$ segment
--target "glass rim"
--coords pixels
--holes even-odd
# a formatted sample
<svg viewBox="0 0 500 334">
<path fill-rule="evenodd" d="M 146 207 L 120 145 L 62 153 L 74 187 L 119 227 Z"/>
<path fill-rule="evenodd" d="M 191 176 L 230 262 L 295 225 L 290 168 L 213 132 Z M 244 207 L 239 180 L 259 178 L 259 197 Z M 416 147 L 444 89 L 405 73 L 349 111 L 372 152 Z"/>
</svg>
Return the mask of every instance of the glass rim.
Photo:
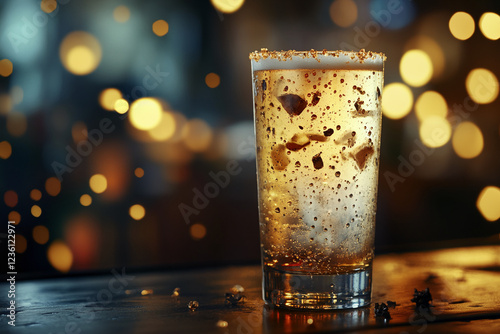
<svg viewBox="0 0 500 334">
<path fill-rule="evenodd" d="M 319 51 L 313 49 L 308 51 L 298 51 L 294 50 L 282 51 L 270 51 L 264 47 L 259 51 L 255 51 L 248 54 L 251 61 L 253 71 L 260 70 L 285 69 L 297 69 L 301 68 L 308 69 L 360 69 L 383 70 L 384 64 L 386 58 L 385 54 L 380 52 L 366 51 L 362 49 L 358 51 L 344 51 L 342 50 L 328 51 L 326 49 Z"/>
</svg>

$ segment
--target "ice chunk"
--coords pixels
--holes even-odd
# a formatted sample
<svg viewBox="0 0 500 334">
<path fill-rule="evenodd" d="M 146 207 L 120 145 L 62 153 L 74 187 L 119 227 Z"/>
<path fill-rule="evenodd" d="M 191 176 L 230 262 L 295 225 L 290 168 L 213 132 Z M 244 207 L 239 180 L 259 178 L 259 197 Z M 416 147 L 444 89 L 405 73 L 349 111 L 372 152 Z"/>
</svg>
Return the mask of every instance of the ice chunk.
<svg viewBox="0 0 500 334">
<path fill-rule="evenodd" d="M 286 154 L 286 148 L 284 145 L 280 144 L 273 149 L 271 153 L 271 157 L 273 165 L 276 170 L 282 170 L 286 168 L 290 162 L 290 161 Z"/>
<path fill-rule="evenodd" d="M 353 155 L 353 157 L 357 164 L 360 169 L 362 170 L 365 168 L 366 162 L 369 158 L 374 152 L 374 150 L 372 146 L 364 146 Z"/>
<path fill-rule="evenodd" d="M 296 151 L 310 144 L 310 139 L 308 135 L 301 133 L 296 133 L 286 144 L 286 148 L 290 149 L 288 150 Z"/>
<path fill-rule="evenodd" d="M 282 104 L 283 108 L 291 115 L 289 116 L 296 116 L 300 115 L 307 105 L 307 102 L 301 97 L 297 95 L 293 94 L 285 94 L 277 97 L 278 101 Z"/>
</svg>

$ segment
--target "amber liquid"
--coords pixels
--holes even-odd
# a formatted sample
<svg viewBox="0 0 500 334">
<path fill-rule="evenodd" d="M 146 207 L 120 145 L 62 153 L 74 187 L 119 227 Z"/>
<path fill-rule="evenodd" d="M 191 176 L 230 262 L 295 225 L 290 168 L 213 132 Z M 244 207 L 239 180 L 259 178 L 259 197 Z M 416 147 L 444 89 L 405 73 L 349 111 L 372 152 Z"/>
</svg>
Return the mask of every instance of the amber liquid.
<svg viewBox="0 0 500 334">
<path fill-rule="evenodd" d="M 289 273 L 302 273 L 312 275 L 332 275 L 359 271 L 370 266 L 373 258 L 373 252 L 380 142 L 381 120 L 380 97 L 383 84 L 383 72 L 369 70 L 296 69 L 292 70 L 263 70 L 253 72 L 260 222 L 262 257 L 265 269 Z"/>
</svg>

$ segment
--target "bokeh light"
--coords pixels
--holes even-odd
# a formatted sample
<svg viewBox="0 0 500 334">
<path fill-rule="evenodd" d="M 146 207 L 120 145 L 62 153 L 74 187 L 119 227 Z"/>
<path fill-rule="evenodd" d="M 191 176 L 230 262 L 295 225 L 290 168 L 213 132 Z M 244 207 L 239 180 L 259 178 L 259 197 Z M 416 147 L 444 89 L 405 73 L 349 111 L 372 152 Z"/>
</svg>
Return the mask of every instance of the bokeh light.
<svg viewBox="0 0 500 334">
<path fill-rule="evenodd" d="M 392 29 L 394 30 L 403 28 L 412 22 L 416 15 L 415 1 L 411 0 L 400 0 L 396 1 L 392 0 L 369 0 L 369 11 L 372 18 L 385 29 Z M 367 31 L 368 24 L 364 27 Z"/>
<path fill-rule="evenodd" d="M 11 156 L 12 152 L 12 148 L 11 144 L 7 141 L 1 141 L 0 144 L 0 158 L 4 159 L 8 159 Z"/>
<path fill-rule="evenodd" d="M 482 132 L 476 124 L 467 121 L 461 123 L 455 128 L 452 139 L 452 145 L 455 152 L 459 157 L 466 159 L 471 159 L 476 157 L 482 152 L 484 145 L 484 141 Z"/>
<path fill-rule="evenodd" d="M 329 11 L 330 15 L 333 22 L 339 26 L 344 28 L 350 26 L 356 22 L 358 15 L 358 9 L 356 3 L 352 0 L 335 0 L 331 3 Z"/>
<path fill-rule="evenodd" d="M 430 57 L 432 64 L 433 71 L 432 78 L 440 78 L 443 74 L 445 70 L 445 54 L 442 46 L 434 39 L 428 36 L 423 34 L 419 34 L 408 41 L 405 45 L 405 51 L 413 49 L 419 49 L 423 51 Z"/>
<path fill-rule="evenodd" d="M 102 108 L 109 111 L 113 111 L 115 106 L 116 101 L 122 98 L 122 94 L 118 89 L 114 88 L 107 88 L 102 91 L 99 96 L 99 102 Z"/>
<path fill-rule="evenodd" d="M 423 144 L 431 148 L 435 148 L 440 147 L 444 145 L 450 140 L 452 131 L 451 126 L 447 119 L 442 117 L 436 116 L 429 116 L 424 119 L 421 123 L 419 128 L 419 132 L 420 138 Z"/>
<path fill-rule="evenodd" d="M 66 70 L 75 75 L 86 75 L 93 72 L 97 68 L 100 63 L 102 55 L 102 50 L 99 41 L 92 35 L 86 32 L 80 31 L 76 31 L 68 34 L 61 43 L 59 53 L 61 61 Z"/>
<path fill-rule="evenodd" d="M 144 172 L 143 168 L 142 168 L 139 167 L 134 170 L 134 175 L 139 178 L 142 178 L 144 176 Z"/>
<path fill-rule="evenodd" d="M 500 188 L 493 186 L 486 186 L 480 193 L 477 200 L 476 205 L 478 209 L 485 219 L 489 221 L 497 221 L 500 217 Z"/>
<path fill-rule="evenodd" d="M 129 105 L 128 101 L 122 98 L 118 99 L 117 99 L 114 104 L 114 109 L 117 113 L 122 114 L 126 113 L 129 109 Z"/>
<path fill-rule="evenodd" d="M 49 238 L 49 231 L 46 227 L 42 225 L 38 225 L 33 228 L 32 234 L 33 238 L 37 243 L 42 245 L 48 242 Z"/>
<path fill-rule="evenodd" d="M 433 67 L 432 62 L 429 56 L 423 50 L 414 49 L 406 52 L 402 57 L 400 63 L 400 73 L 403 80 L 408 84 L 415 87 L 419 87 L 427 84 L 432 77 L 433 71 Z"/>
<path fill-rule="evenodd" d="M 20 234 L 16 234 L 16 240 L 15 249 L 17 253 L 21 254 L 25 252 L 27 248 L 27 242 L 26 238 L 22 235 Z"/>
<path fill-rule="evenodd" d="M 411 89 L 407 86 L 401 83 L 391 83 L 384 87 L 382 94 L 382 104 L 381 104 L 383 115 L 391 119 L 399 119 L 407 115 L 411 111 L 413 104 L 413 95 Z"/>
<path fill-rule="evenodd" d="M 7 206 L 11 207 L 15 207 L 18 203 L 18 197 L 17 193 L 13 190 L 9 190 L 4 193 L 4 201 Z"/>
<path fill-rule="evenodd" d="M 71 251 L 69 247 L 62 241 L 57 240 L 52 242 L 48 249 L 47 254 L 48 259 L 51 265 L 57 270 L 61 272 L 65 273 L 69 271 L 72 265 L 73 260 L 73 256 Z"/>
<path fill-rule="evenodd" d="M 48 13 L 50 13 L 54 11 L 57 7 L 57 1 L 55 0 L 42 0 L 40 4 L 40 6 L 43 12 Z"/>
<path fill-rule="evenodd" d="M 206 75 L 205 80 L 206 85 L 211 88 L 215 88 L 219 86 L 220 82 L 220 76 L 215 73 L 210 73 Z"/>
<path fill-rule="evenodd" d="M 101 230 L 98 222 L 93 216 L 86 214 L 79 214 L 69 218 L 66 224 L 64 232 L 64 239 L 72 254 L 72 268 L 77 269 L 88 269 L 93 267 L 103 255 L 101 249 Z M 106 239 L 106 246 L 114 239 L 108 235 Z"/>
<path fill-rule="evenodd" d="M 24 135 L 27 129 L 27 121 L 26 117 L 23 113 L 17 112 L 10 112 L 7 116 L 7 130 L 12 136 L 17 137 Z"/>
<path fill-rule="evenodd" d="M 242 5 L 243 5 L 245 0 L 211 0 L 211 2 L 215 9 L 223 13 L 228 14 L 233 13 L 240 9 Z"/>
<path fill-rule="evenodd" d="M 500 16 L 496 13 L 490 12 L 486 12 L 480 17 L 478 25 L 481 31 L 485 37 L 491 40 L 496 40 L 500 38 Z"/>
<path fill-rule="evenodd" d="M 136 205 L 132 205 L 129 209 L 129 215 L 135 220 L 140 220 L 144 218 L 146 211 L 145 213 L 145 209 L 142 205 L 138 204 L 134 204 Z"/>
<path fill-rule="evenodd" d="M 106 188 L 100 197 L 102 199 L 108 201 L 116 201 L 128 194 L 131 177 L 130 175 L 132 172 L 130 165 L 130 151 L 125 143 L 118 141 L 104 142 L 94 154 L 91 163 L 91 169 L 94 174 L 101 174 L 106 180 Z"/>
<path fill-rule="evenodd" d="M 45 183 L 45 189 L 48 194 L 52 196 L 56 196 L 60 193 L 61 189 L 61 182 L 55 177 L 51 177 L 47 179 Z"/>
<path fill-rule="evenodd" d="M 107 180 L 105 176 L 101 174 L 96 174 L 92 175 L 89 181 L 89 185 L 92 191 L 93 191 L 98 194 L 103 193 L 107 188 Z"/>
<path fill-rule="evenodd" d="M 75 123 L 74 123 L 71 130 L 72 136 L 73 139 L 75 143 L 80 143 L 78 142 L 86 141 L 88 137 L 88 130 L 86 124 L 83 122 L 79 121 Z"/>
<path fill-rule="evenodd" d="M 86 207 L 91 205 L 92 203 L 92 198 L 91 196 L 87 194 L 83 194 L 80 198 L 80 203 L 82 206 L 86 206 Z"/>
<path fill-rule="evenodd" d="M 30 198 L 35 201 L 38 201 L 42 198 L 42 194 L 40 190 L 36 189 L 32 189 L 30 192 Z"/>
<path fill-rule="evenodd" d="M 8 220 L 10 221 L 14 221 L 16 226 L 17 225 L 21 222 L 21 215 L 16 211 L 11 211 L 8 216 Z"/>
<path fill-rule="evenodd" d="M 23 89 L 19 86 L 13 86 L 10 90 L 10 96 L 12 100 L 12 104 L 15 105 L 19 104 L 23 101 L 24 93 Z"/>
<path fill-rule="evenodd" d="M 113 17 L 116 22 L 118 22 L 122 23 L 127 22 L 130 18 L 130 12 L 129 8 L 123 5 L 119 5 L 121 6 L 117 6 L 113 11 Z"/>
<path fill-rule="evenodd" d="M 152 25 L 152 29 L 155 35 L 160 36 L 160 37 L 165 35 L 168 33 L 169 27 L 168 23 L 164 20 L 156 20 Z"/>
<path fill-rule="evenodd" d="M 474 20 L 471 15 L 465 12 L 457 12 L 453 14 L 449 21 L 449 29 L 452 35 L 456 38 L 460 40 L 466 40 L 472 36 L 475 30 L 475 24 Z"/>
<path fill-rule="evenodd" d="M 497 78 L 494 73 L 487 69 L 481 68 L 477 68 L 470 71 L 465 81 L 467 92 L 473 101 L 479 104 L 487 104 L 492 102 L 498 97 L 499 91 L 499 83 Z"/>
<path fill-rule="evenodd" d="M 159 123 L 153 128 L 148 131 L 149 135 L 156 141 L 164 141 L 172 138 L 175 133 L 176 129 L 176 122 L 174 117 L 172 113 L 167 111 L 163 111 L 161 115 L 161 119 Z"/>
<path fill-rule="evenodd" d="M 160 103 L 156 99 L 147 97 L 149 98 L 141 98 L 135 101 L 131 104 L 128 118 L 131 124 L 136 128 L 140 130 L 149 130 L 153 128 L 158 125 L 161 120 L 162 116 L 162 107 Z"/>
<path fill-rule="evenodd" d="M 4 115 L 7 114 L 11 111 L 13 102 L 11 97 L 7 94 L 0 93 L 0 114 Z"/>
<path fill-rule="evenodd" d="M 31 214 L 35 217 L 37 218 L 41 216 L 42 212 L 41 207 L 37 205 L 33 205 L 31 208 Z"/>
<path fill-rule="evenodd" d="M 415 103 L 415 111 L 419 121 L 423 121 L 427 117 L 431 116 L 435 116 L 446 117 L 448 108 L 447 103 L 443 96 L 439 93 L 435 91 L 424 91 L 417 99 Z"/>
<path fill-rule="evenodd" d="M 182 132 L 182 139 L 184 140 L 184 144 L 193 152 L 201 152 L 207 149 L 210 145 L 212 141 L 213 134 L 211 129 L 208 124 L 204 121 L 200 119 L 192 119 L 187 122 L 184 126 Z"/>
<path fill-rule="evenodd" d="M 190 235 L 194 240 L 199 240 L 203 239 L 206 235 L 206 227 L 203 225 L 199 223 L 195 223 L 190 226 L 190 231 L 189 229 Z"/>
<path fill-rule="evenodd" d="M 8 59 L 4 59 L 0 60 L 0 75 L 4 77 L 7 77 L 11 75 L 13 71 L 13 66 L 12 62 Z"/>
</svg>

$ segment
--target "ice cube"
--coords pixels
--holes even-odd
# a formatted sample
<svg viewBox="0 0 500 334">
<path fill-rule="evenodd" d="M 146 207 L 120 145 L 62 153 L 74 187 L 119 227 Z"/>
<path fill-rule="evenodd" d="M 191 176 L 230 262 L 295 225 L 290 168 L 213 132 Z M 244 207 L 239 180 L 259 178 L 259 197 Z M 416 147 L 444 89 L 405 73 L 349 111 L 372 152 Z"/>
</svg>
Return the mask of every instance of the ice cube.
<svg viewBox="0 0 500 334">
<path fill-rule="evenodd" d="M 288 150 L 296 151 L 310 144 L 310 139 L 308 135 L 302 133 L 298 133 L 293 136 L 286 144 L 286 148 L 290 149 Z"/>
<path fill-rule="evenodd" d="M 289 116 L 296 116 L 300 115 L 305 108 L 306 108 L 307 104 L 306 100 L 299 96 L 294 94 L 285 94 L 277 97 L 278 101 L 282 104 L 283 108 L 291 115 Z"/>
<path fill-rule="evenodd" d="M 315 141 L 324 142 L 328 140 L 329 139 L 325 136 L 317 134 L 309 134 L 307 135 L 310 140 Z"/>
<path fill-rule="evenodd" d="M 286 154 L 286 148 L 283 144 L 279 144 L 272 150 L 271 154 L 271 158 L 273 165 L 276 170 L 283 170 L 287 167 L 290 162 L 290 161 Z"/>
<path fill-rule="evenodd" d="M 364 170 L 366 163 L 366 162 L 370 156 L 374 153 L 374 150 L 372 146 L 368 145 L 363 147 L 354 154 L 353 157 L 357 164 L 360 169 L 360 170 Z"/>
</svg>

